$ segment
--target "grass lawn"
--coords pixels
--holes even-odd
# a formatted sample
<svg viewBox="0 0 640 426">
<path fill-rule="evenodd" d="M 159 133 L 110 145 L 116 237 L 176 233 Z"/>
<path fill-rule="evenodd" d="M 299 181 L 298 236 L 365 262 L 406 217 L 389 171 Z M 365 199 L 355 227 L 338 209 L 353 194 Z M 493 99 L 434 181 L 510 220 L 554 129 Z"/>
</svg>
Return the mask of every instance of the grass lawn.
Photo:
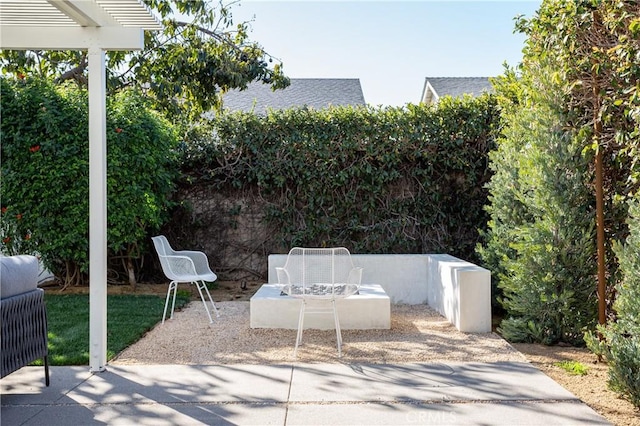
<svg viewBox="0 0 640 426">
<path fill-rule="evenodd" d="M 49 361 L 50 365 L 89 365 L 89 295 L 83 294 L 45 294 L 45 300 L 47 308 Z M 111 360 L 121 351 L 141 338 L 145 333 L 162 320 L 165 298 L 152 295 L 108 295 L 107 300 L 107 360 Z M 178 291 L 176 302 L 176 310 L 188 303 L 190 297 L 188 293 Z M 42 359 L 33 364 L 42 365 Z"/>
</svg>

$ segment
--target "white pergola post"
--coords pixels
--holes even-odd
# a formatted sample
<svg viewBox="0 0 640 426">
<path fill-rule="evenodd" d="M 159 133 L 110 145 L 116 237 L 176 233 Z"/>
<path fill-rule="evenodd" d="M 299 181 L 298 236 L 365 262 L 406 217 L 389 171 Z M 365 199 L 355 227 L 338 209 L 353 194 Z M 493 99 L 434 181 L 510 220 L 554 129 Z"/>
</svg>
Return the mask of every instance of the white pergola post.
<svg viewBox="0 0 640 426">
<path fill-rule="evenodd" d="M 88 48 L 89 88 L 89 237 L 90 242 L 89 246 L 90 316 L 89 350 L 90 360 L 90 371 L 95 372 L 105 371 L 106 362 L 107 332 L 107 267 L 106 263 L 107 255 L 107 175 L 106 110 L 106 90 L 105 51 L 97 46 Z"/>
</svg>

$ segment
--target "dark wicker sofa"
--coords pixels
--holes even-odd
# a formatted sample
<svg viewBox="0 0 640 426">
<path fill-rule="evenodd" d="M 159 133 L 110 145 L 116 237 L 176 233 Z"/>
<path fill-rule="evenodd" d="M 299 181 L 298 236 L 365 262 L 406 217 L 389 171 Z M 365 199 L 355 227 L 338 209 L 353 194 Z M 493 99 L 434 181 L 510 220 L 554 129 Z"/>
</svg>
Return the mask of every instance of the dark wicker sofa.
<svg viewBox="0 0 640 426">
<path fill-rule="evenodd" d="M 49 387 L 49 378 L 47 336 L 47 324 L 46 307 L 44 301 L 44 290 L 37 288 L 39 269 L 37 257 L 22 255 L 18 256 L 0 257 L 1 266 L 0 275 L 1 361 L 0 377 L 3 377 L 38 359 L 43 358 L 45 370 L 45 383 Z"/>
</svg>

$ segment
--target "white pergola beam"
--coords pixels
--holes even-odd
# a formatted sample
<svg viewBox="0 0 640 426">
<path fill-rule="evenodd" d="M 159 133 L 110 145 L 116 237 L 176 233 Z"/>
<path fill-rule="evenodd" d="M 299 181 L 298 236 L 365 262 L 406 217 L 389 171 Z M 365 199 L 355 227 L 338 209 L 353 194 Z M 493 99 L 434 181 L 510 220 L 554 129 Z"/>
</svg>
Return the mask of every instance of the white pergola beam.
<svg viewBox="0 0 640 426">
<path fill-rule="evenodd" d="M 22 26 L 1 26 L 0 35 L 2 49 L 13 50 L 86 50 L 90 47 L 97 47 L 107 50 L 117 50 L 124 51 L 139 50 L 144 47 L 144 31 L 139 28 L 107 27 L 44 27 Z"/>
<path fill-rule="evenodd" d="M 80 0 L 47 0 L 47 2 L 62 12 L 81 26 L 88 27 L 92 27 L 117 26 L 117 22 L 112 18 L 99 6 L 94 1 Z"/>
</svg>

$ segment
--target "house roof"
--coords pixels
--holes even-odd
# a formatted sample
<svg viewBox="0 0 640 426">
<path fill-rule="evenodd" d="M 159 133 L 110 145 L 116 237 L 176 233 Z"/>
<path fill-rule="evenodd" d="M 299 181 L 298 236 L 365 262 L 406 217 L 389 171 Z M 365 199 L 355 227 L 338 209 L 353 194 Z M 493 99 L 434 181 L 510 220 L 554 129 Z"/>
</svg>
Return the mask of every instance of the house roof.
<svg viewBox="0 0 640 426">
<path fill-rule="evenodd" d="M 437 102 L 440 97 L 446 96 L 459 97 L 465 94 L 474 96 L 478 96 L 484 92 L 492 92 L 493 89 L 488 77 L 426 77 L 425 83 L 421 99 L 422 102 L 427 103 Z"/>
<path fill-rule="evenodd" d="M 223 96 L 223 109 L 235 111 L 255 112 L 257 114 L 265 114 L 268 109 L 287 109 L 293 107 L 308 107 L 316 109 L 321 109 L 331 106 L 365 105 L 364 97 L 359 79 L 330 79 L 292 78 L 290 86 L 284 89 L 273 91 L 269 85 L 259 82 L 253 82 L 244 91 L 234 90 L 227 93 Z"/>
</svg>

